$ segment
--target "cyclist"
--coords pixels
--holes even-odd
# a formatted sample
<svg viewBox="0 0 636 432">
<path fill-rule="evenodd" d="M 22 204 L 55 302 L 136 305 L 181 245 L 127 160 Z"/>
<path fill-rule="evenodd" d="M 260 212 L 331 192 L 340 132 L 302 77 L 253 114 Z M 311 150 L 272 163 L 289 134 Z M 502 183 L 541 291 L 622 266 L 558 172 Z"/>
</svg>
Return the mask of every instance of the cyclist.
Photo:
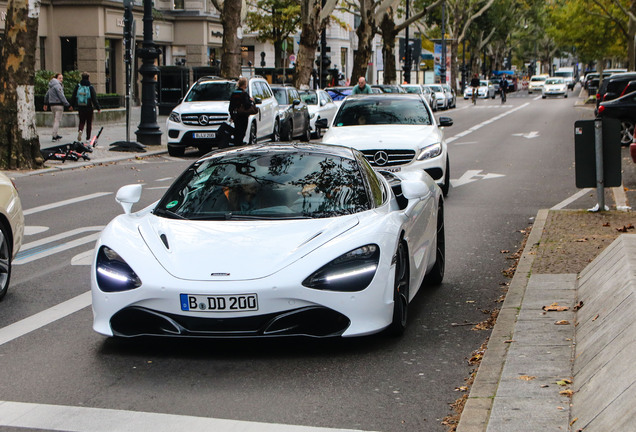
<svg viewBox="0 0 636 432">
<path fill-rule="evenodd" d="M 508 82 L 506 76 L 504 75 L 502 80 L 500 84 L 500 90 L 501 102 L 505 104 L 506 100 L 507 95 L 506 95 L 508 87 Z"/>
<path fill-rule="evenodd" d="M 476 75 L 476 72 L 471 80 L 470 85 L 472 88 L 472 100 L 473 104 L 476 104 L 476 102 L 478 95 L 478 89 L 480 85 L 480 81 L 477 73 Z"/>
</svg>

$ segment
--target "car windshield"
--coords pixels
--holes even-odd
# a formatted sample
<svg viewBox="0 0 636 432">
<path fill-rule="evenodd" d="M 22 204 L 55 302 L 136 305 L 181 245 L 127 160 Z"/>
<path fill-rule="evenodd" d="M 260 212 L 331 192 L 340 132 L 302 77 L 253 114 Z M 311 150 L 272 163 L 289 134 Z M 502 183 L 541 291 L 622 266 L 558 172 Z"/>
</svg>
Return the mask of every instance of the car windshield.
<svg viewBox="0 0 636 432">
<path fill-rule="evenodd" d="M 422 88 L 419 86 L 403 86 L 403 89 L 408 93 L 421 94 L 422 92 Z"/>
<path fill-rule="evenodd" d="M 480 82 L 480 86 L 487 87 L 488 87 L 488 81 L 486 80 L 481 80 Z"/>
<path fill-rule="evenodd" d="M 565 81 L 561 78 L 549 78 L 551 79 L 546 79 L 545 83 L 546 85 L 555 84 L 563 84 L 564 82 Z"/>
<path fill-rule="evenodd" d="M 344 98 L 352 94 L 353 88 L 328 88 L 324 90 L 329 94 L 333 101 L 340 101 L 344 100 Z"/>
<path fill-rule="evenodd" d="M 400 124 L 423 125 L 431 125 L 432 123 L 430 115 L 424 103 L 421 99 L 412 97 L 400 97 L 368 96 L 363 98 L 347 99 L 343 104 L 334 121 L 336 127 L 344 126 L 367 125 Z"/>
<path fill-rule="evenodd" d="M 432 85 L 428 87 L 430 88 L 435 92 L 443 92 L 443 89 L 438 85 Z"/>
<path fill-rule="evenodd" d="M 308 105 L 318 105 L 318 97 L 316 91 L 306 90 L 304 91 L 299 91 L 300 96 L 302 101 Z"/>
<path fill-rule="evenodd" d="M 546 77 L 532 77 L 531 80 L 531 82 L 544 81 L 546 80 Z"/>
<path fill-rule="evenodd" d="M 288 105 L 287 99 L 286 90 L 287 89 L 283 88 L 272 87 L 272 90 L 276 99 L 280 106 L 281 105 Z"/>
<path fill-rule="evenodd" d="M 249 152 L 232 152 L 216 155 L 200 160 L 187 169 L 171 187 L 155 208 L 154 214 L 160 217 L 193 220 L 285 219 L 308 218 L 324 218 L 356 213 L 370 209 L 371 205 L 357 161 L 353 159 L 327 154 L 298 151 L 283 152 L 261 151 L 256 150 Z"/>
<path fill-rule="evenodd" d="M 193 87 L 187 95 L 185 99 L 186 102 L 213 101 L 229 101 L 232 93 L 237 87 L 235 82 L 204 82 L 193 85 Z"/>
</svg>

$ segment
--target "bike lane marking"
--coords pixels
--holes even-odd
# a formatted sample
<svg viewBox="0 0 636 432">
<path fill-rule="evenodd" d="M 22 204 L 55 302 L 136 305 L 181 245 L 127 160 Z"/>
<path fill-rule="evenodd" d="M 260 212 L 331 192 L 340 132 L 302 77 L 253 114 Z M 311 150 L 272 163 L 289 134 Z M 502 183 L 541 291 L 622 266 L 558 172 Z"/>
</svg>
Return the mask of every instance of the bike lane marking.
<svg viewBox="0 0 636 432">
<path fill-rule="evenodd" d="M 515 112 L 524 108 L 531 104 L 527 102 L 522 105 L 500 114 L 487 120 L 477 124 L 466 130 L 450 138 L 446 139 L 446 143 L 449 144 L 456 140 L 472 133 L 481 128 Z"/>
<path fill-rule="evenodd" d="M 108 195 L 112 195 L 112 192 L 99 192 L 91 194 L 74 198 L 36 207 L 31 209 L 24 210 L 23 213 L 25 216 L 44 211 L 59 207 L 65 206 L 71 204 L 97 198 Z"/>
<path fill-rule="evenodd" d="M 88 243 L 95 242 L 98 238 L 104 226 L 87 227 L 79 228 L 45 238 L 22 245 L 21 249 L 13 262 L 14 265 L 21 265 Z M 53 243 L 55 242 L 78 234 L 94 231 L 94 233 L 74 240 L 58 244 Z"/>
<path fill-rule="evenodd" d="M 288 424 L 260 423 L 252 421 L 222 419 L 181 415 L 97 408 L 54 405 L 4 401 L 0 401 L 0 426 L 49 430 L 51 429 L 72 432 L 150 431 L 155 432 L 189 431 L 194 432 L 206 432 L 210 431 L 225 432 L 363 432 L 359 430 L 293 425 Z"/>
</svg>

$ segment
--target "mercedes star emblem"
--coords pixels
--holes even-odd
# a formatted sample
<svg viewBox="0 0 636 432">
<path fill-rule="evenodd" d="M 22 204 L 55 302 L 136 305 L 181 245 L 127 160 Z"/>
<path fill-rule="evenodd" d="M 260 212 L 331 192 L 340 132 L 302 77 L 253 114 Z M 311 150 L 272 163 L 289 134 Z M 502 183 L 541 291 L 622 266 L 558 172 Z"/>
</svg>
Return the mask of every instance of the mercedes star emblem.
<svg viewBox="0 0 636 432">
<path fill-rule="evenodd" d="M 388 154 L 384 151 L 380 151 L 376 152 L 373 159 L 375 164 L 379 166 L 381 166 L 385 165 L 388 161 Z"/>
<path fill-rule="evenodd" d="M 208 125 L 209 121 L 209 117 L 206 115 L 201 115 L 198 120 L 199 124 L 203 126 L 204 126 Z"/>
</svg>

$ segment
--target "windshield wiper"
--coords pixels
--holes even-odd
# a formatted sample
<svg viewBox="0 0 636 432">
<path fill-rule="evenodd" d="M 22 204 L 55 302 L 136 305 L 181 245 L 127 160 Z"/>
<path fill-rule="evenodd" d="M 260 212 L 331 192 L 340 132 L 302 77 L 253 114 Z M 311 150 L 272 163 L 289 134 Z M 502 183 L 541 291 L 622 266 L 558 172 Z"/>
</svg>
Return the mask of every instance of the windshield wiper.
<svg viewBox="0 0 636 432">
<path fill-rule="evenodd" d="M 165 209 L 155 209 L 153 213 L 158 216 L 164 216 L 168 217 L 172 219 L 180 219 L 184 220 L 189 219 L 185 217 L 172 211 Z"/>
</svg>

